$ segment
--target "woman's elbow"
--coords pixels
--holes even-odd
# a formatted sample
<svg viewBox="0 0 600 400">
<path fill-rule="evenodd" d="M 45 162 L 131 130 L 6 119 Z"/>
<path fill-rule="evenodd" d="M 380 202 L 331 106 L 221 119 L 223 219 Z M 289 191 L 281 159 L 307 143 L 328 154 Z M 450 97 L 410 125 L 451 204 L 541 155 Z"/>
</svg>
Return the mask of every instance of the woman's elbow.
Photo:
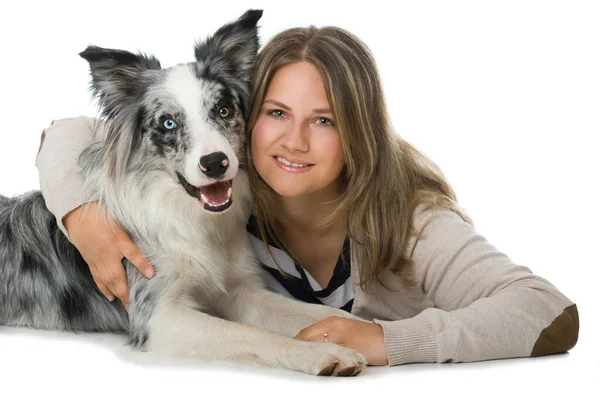
<svg viewBox="0 0 600 400">
<path fill-rule="evenodd" d="M 572 304 L 564 309 L 562 313 L 555 318 L 540 334 L 531 352 L 531 356 L 538 356 L 550 354 L 563 353 L 573 348 L 577 342 L 579 330 L 579 318 L 576 304 Z"/>
</svg>

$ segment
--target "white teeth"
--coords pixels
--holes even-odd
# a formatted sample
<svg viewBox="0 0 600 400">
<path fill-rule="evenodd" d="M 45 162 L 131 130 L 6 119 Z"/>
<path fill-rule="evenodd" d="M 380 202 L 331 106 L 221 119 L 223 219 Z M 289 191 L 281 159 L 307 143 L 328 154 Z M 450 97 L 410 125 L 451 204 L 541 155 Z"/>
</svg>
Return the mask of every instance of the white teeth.
<svg viewBox="0 0 600 400">
<path fill-rule="evenodd" d="M 214 205 L 215 204 L 208 204 L 212 207 L 218 207 L 226 204 L 230 201 L 228 200 L 224 202 L 223 203 Z"/>
<path fill-rule="evenodd" d="M 281 157 L 277 157 L 277 160 L 286 165 L 295 167 L 297 168 L 306 166 L 305 164 L 293 163 Z"/>
<path fill-rule="evenodd" d="M 228 199 L 223 202 L 219 204 L 215 204 L 211 203 L 205 195 L 201 193 L 201 198 L 204 204 L 206 204 L 210 206 L 211 207 L 219 207 L 226 204 L 230 202 L 231 198 L 232 190 L 230 187 L 228 190 Z"/>
</svg>

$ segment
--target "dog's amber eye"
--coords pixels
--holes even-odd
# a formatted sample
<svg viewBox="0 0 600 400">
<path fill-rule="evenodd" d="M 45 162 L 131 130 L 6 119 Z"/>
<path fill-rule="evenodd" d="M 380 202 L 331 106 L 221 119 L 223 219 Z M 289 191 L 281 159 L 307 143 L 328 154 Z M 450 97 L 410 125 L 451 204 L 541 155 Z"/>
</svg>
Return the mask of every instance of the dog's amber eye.
<svg viewBox="0 0 600 400">
<path fill-rule="evenodd" d="M 219 113 L 222 118 L 226 118 L 230 115 L 230 111 L 229 108 L 225 107 L 222 107 L 219 111 Z"/>
</svg>

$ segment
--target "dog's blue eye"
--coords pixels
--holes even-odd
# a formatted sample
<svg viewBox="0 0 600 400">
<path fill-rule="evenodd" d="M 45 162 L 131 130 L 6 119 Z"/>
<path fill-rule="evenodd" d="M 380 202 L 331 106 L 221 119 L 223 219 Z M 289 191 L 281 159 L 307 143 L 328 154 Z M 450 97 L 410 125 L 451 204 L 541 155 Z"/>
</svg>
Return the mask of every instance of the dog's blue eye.
<svg viewBox="0 0 600 400">
<path fill-rule="evenodd" d="M 168 120 L 165 120 L 163 125 L 164 125 L 165 128 L 171 130 L 175 128 L 177 126 L 175 122 L 171 119 L 166 119 Z"/>
</svg>

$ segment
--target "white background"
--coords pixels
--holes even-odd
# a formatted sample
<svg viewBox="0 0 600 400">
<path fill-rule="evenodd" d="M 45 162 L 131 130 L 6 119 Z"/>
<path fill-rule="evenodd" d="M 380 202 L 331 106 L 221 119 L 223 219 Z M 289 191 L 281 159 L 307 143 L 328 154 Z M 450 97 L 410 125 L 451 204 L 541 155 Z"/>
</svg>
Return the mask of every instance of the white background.
<svg viewBox="0 0 600 400">
<path fill-rule="evenodd" d="M 455 398 L 558 397 L 598 398 L 600 370 L 598 291 L 600 231 L 598 188 L 600 117 L 600 3 L 591 1 L 431 1 L 386 3 L 373 0 L 363 4 L 303 1 L 208 2 L 194 1 L 134 2 L 105 0 L 92 2 L 2 2 L 0 32 L 0 193 L 10 196 L 40 187 L 34 162 L 42 130 L 55 119 L 97 112 L 88 98 L 88 64 L 77 55 L 89 44 L 154 53 L 165 66 L 192 61 L 194 39 L 205 36 L 251 7 L 265 9 L 260 31 L 263 42 L 279 31 L 293 26 L 336 25 L 354 32 L 368 44 L 378 61 L 390 113 L 398 133 L 428 155 L 441 167 L 480 232 L 499 249 L 548 280 L 578 304 L 581 322 L 579 343 L 569 354 L 531 359 L 508 360 L 454 365 L 411 365 L 389 368 L 370 368 L 360 377 L 349 379 L 316 378 L 297 373 L 238 366 L 168 363 L 161 365 L 138 359 L 124 347 L 123 336 L 104 334 L 69 334 L 0 327 L 0 395 L 1 399 L 32 398 L 201 398 L 228 397 L 327 398 Z"/>
</svg>

